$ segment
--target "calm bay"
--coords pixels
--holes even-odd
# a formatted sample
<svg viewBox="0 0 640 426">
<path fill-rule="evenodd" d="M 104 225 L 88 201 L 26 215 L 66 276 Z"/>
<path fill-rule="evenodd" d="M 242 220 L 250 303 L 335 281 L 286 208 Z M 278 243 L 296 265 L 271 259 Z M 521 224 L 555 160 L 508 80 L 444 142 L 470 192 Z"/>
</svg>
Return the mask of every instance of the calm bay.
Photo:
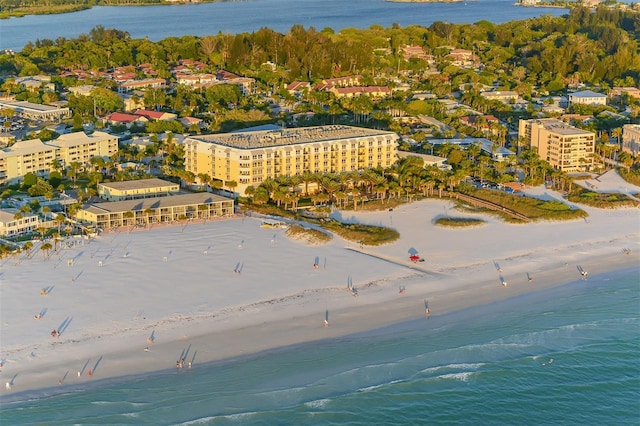
<svg viewBox="0 0 640 426">
<path fill-rule="evenodd" d="M 124 7 L 102 6 L 79 12 L 55 15 L 36 15 L 0 20 L 0 49 L 19 51 L 29 42 L 47 39 L 54 40 L 59 37 L 74 38 L 81 34 L 88 34 L 93 27 L 100 26 L 127 31 L 133 39 L 147 37 L 152 41 L 158 41 L 167 37 L 189 35 L 201 36 L 228 33 L 254 32 L 265 26 L 285 34 L 294 24 L 301 24 L 306 28 L 313 27 L 319 30 L 329 27 L 337 31 L 346 28 L 368 28 L 375 24 L 388 27 L 395 23 L 404 26 L 415 25 L 428 26 L 437 21 L 456 23 L 472 23 L 484 20 L 500 23 L 545 15 L 559 16 L 568 12 L 564 9 L 552 8 L 530 8 L 515 6 L 513 0 L 486 0 L 449 3 L 417 3 L 391 2 L 380 0 L 351 0 L 348 5 L 340 0 L 253 0 L 168 6 L 130 6 Z"/>
</svg>

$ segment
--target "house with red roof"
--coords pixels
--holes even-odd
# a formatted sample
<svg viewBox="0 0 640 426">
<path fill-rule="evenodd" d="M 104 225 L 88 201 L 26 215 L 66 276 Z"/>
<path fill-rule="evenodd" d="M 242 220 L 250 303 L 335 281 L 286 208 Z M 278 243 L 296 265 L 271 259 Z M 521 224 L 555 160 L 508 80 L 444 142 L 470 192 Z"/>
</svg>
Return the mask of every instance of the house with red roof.
<svg viewBox="0 0 640 426">
<path fill-rule="evenodd" d="M 143 124 L 149 121 L 146 117 L 139 115 L 118 112 L 114 112 L 108 116 L 105 121 L 109 124 L 121 125 L 123 124 L 127 126 L 127 128 L 131 127 L 135 123 L 141 123 Z"/>
<path fill-rule="evenodd" d="M 177 114 L 165 112 L 149 110 L 140 109 L 136 111 L 135 110 L 134 115 L 144 117 L 151 120 L 164 121 L 168 121 L 177 119 Z"/>
</svg>

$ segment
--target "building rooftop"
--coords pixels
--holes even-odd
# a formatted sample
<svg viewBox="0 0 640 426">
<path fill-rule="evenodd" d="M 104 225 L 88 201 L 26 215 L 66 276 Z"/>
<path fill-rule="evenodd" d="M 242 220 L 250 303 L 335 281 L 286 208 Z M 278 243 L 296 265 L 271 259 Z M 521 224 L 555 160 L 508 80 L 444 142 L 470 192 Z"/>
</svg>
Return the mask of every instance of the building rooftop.
<svg viewBox="0 0 640 426">
<path fill-rule="evenodd" d="M 0 151 L 0 158 L 4 158 L 19 155 L 25 155 L 44 152 L 49 151 L 54 151 L 58 148 L 44 143 L 39 139 L 30 139 L 32 140 L 21 141 L 17 142 L 11 146 L 4 149 Z"/>
<path fill-rule="evenodd" d="M 249 132 L 239 132 L 189 137 L 191 139 L 207 143 L 212 143 L 242 149 L 264 148 L 269 147 L 290 145 L 326 141 L 331 141 L 361 137 L 370 137 L 384 135 L 396 135 L 393 132 L 364 128 L 340 125 L 332 125 L 330 126 L 324 126 L 297 128 L 283 128 L 276 130 L 266 130 Z"/>
<path fill-rule="evenodd" d="M 592 97 L 601 98 L 606 98 L 606 95 L 589 90 L 585 90 L 585 91 L 576 92 L 569 95 L 573 97 L 588 98 L 594 98 Z"/>
<path fill-rule="evenodd" d="M 147 209 L 156 210 L 156 209 L 198 204 L 208 204 L 216 202 L 228 201 L 232 201 L 232 199 L 209 193 L 193 193 L 189 194 L 174 195 L 163 197 L 130 200 L 111 202 L 106 202 L 91 204 L 83 209 L 94 214 L 98 214 L 115 213 L 129 211 L 144 211 Z"/>
<path fill-rule="evenodd" d="M 62 135 L 57 139 L 51 141 L 48 143 L 57 147 L 71 147 L 75 146 L 99 141 L 109 139 L 117 138 L 116 136 L 103 132 L 95 132 L 89 135 L 83 132 L 75 132 Z"/>
<path fill-rule="evenodd" d="M 535 121 L 541 124 L 546 129 L 562 135 L 572 135 L 591 134 L 592 132 L 575 127 L 571 125 L 560 120 L 554 119 L 541 119 Z"/>
<path fill-rule="evenodd" d="M 118 190 L 148 189 L 163 187 L 171 185 L 178 185 L 178 184 L 168 181 L 157 178 L 151 178 L 149 179 L 144 179 L 128 181 L 114 182 L 106 182 L 100 183 L 100 186 Z"/>
<path fill-rule="evenodd" d="M 0 101 L 0 105 L 5 108 L 12 108 L 21 111 L 36 111 L 41 112 L 58 111 L 60 108 L 53 106 L 41 104 L 34 103 L 25 101 L 8 101 L 4 100 Z"/>
</svg>

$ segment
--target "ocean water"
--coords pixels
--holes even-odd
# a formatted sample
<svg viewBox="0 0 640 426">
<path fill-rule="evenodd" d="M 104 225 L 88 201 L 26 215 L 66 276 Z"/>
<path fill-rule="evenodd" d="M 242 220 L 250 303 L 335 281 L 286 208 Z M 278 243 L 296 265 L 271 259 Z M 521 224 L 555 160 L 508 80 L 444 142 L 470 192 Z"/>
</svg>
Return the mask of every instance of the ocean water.
<svg viewBox="0 0 640 426">
<path fill-rule="evenodd" d="M 91 387 L 73 390 L 69 393 L 1 405 L 0 424 L 93 425 L 224 425 L 228 424 L 303 425 L 348 424 L 352 425 L 393 424 L 545 425 L 550 424 L 640 425 L 640 267 L 608 274 L 500 302 L 443 315 L 437 315 L 341 339 L 290 347 L 232 360 L 122 380 L 93 383 Z"/>
</svg>

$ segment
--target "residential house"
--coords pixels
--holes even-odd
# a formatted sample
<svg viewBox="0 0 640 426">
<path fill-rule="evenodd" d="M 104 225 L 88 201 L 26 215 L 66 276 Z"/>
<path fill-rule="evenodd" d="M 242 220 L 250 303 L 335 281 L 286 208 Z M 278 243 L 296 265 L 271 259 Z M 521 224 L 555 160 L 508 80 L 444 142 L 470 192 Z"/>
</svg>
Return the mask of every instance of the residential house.
<svg viewBox="0 0 640 426">
<path fill-rule="evenodd" d="M 139 124 L 143 124 L 149 122 L 149 120 L 146 116 L 126 113 L 115 112 L 106 117 L 106 121 L 108 124 L 117 125 L 124 124 L 129 129 L 134 123 Z"/>
<path fill-rule="evenodd" d="M 150 120 L 163 121 L 169 121 L 177 119 L 177 114 L 159 111 L 155 111 L 142 109 L 138 109 L 140 110 L 135 111 L 133 115 L 145 117 Z"/>
<path fill-rule="evenodd" d="M 606 105 L 607 101 L 607 97 L 606 95 L 589 90 L 586 90 L 578 92 L 568 94 L 569 104 L 599 105 Z"/>
</svg>

